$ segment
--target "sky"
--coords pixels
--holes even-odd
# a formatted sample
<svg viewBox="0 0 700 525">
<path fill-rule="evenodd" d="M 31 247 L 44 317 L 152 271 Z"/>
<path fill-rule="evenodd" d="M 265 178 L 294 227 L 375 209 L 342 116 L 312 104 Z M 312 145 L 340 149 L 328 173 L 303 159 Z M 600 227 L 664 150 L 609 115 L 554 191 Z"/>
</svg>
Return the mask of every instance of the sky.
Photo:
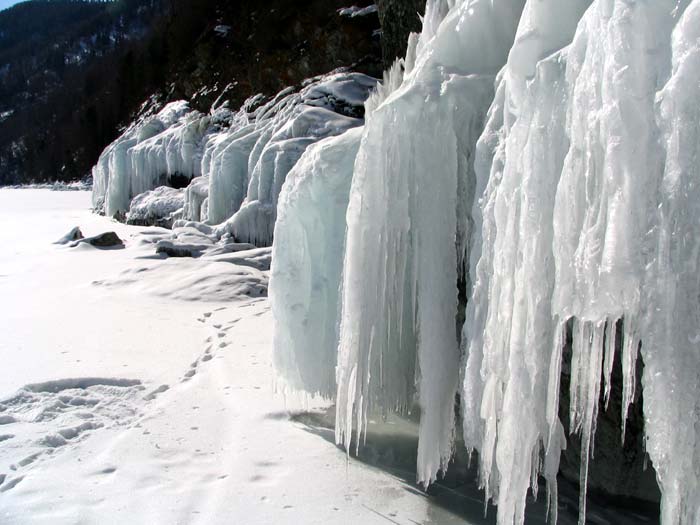
<svg viewBox="0 0 700 525">
<path fill-rule="evenodd" d="M 6 9 L 7 8 L 17 3 L 22 0 L 0 0 L 0 10 Z"/>
</svg>

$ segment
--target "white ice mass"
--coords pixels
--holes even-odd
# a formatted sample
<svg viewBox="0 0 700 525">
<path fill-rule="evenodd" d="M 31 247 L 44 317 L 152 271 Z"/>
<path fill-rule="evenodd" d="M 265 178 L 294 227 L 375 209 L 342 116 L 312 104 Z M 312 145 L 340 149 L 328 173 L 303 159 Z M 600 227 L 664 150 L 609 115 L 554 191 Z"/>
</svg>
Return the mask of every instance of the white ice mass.
<svg viewBox="0 0 700 525">
<path fill-rule="evenodd" d="M 593 453 L 599 398 L 610 399 L 614 350 L 620 349 L 622 366 L 622 440 L 629 405 L 640 387 L 644 396 L 645 443 L 662 493 L 662 522 L 667 525 L 700 522 L 700 239 L 697 226 L 700 215 L 700 0 L 428 0 L 421 34 L 410 35 L 405 59 L 396 63 L 365 104 L 374 80 L 359 74 L 339 73 L 311 80 L 300 90 L 287 89 L 264 105 L 255 97 L 235 114 L 221 106 L 204 116 L 178 101 L 134 125 L 106 149 L 94 171 L 94 204 L 108 215 L 165 210 L 157 196 L 170 195 L 167 213 L 180 229 L 173 236 L 207 237 L 206 250 L 222 239 L 214 257 L 234 259 L 240 242 L 272 247 L 270 294 L 275 321 L 273 342 L 275 369 L 288 387 L 336 400 L 336 442 L 357 451 L 372 415 L 420 413 L 417 480 L 426 486 L 447 470 L 459 434 L 469 452 L 478 453 L 480 484 L 497 507 L 499 524 L 524 523 L 527 494 L 537 495 L 539 478 L 545 478 L 551 520 L 557 521 L 557 475 L 567 438 L 559 413 L 564 348 L 572 341 L 568 431 L 581 435 L 580 522 L 585 522 L 588 462 Z M 183 177 L 188 184 L 179 210 L 174 190 L 156 189 Z M 638 357 L 645 363 L 641 384 L 635 384 Z"/>
<path fill-rule="evenodd" d="M 700 519 L 700 324 L 698 151 L 700 144 L 700 0 L 428 0 L 422 34 L 411 37 L 402 81 L 398 67 L 379 97 L 372 97 L 358 149 L 356 132 L 308 150 L 294 168 L 280 199 L 273 252 L 271 295 L 275 317 L 275 363 L 290 386 L 336 397 L 336 441 L 358 447 L 371 413 L 407 412 L 417 405 L 421 416 L 417 478 L 427 485 L 446 469 L 455 443 L 455 399 L 458 394 L 465 446 L 479 453 L 481 483 L 498 508 L 498 523 L 523 523 L 527 492 L 537 493 L 538 477 L 546 478 L 552 520 L 556 520 L 557 473 L 566 438 L 558 412 L 562 355 L 567 335 L 573 338 L 570 395 L 570 431 L 582 434 L 580 522 L 585 520 L 587 461 L 593 450 L 599 396 L 609 397 L 614 348 L 622 348 L 623 423 L 636 388 L 643 388 L 646 444 L 662 493 L 662 523 L 697 523 Z M 467 283 L 466 321 L 457 327 L 459 278 Z M 641 386 L 634 383 L 639 348 L 645 365 Z"/>
<path fill-rule="evenodd" d="M 287 174 L 310 144 L 362 124 L 362 104 L 377 81 L 362 74 L 341 72 L 309 80 L 300 90 L 286 89 L 266 103 L 261 105 L 261 97 L 253 97 L 238 112 L 233 113 L 224 107 L 214 107 L 209 115 L 191 110 L 185 101 L 170 102 L 156 115 L 142 118 L 131 126 L 104 151 L 93 171 L 94 186 L 93 204 L 108 216 L 128 212 L 133 198 L 146 191 L 184 181 L 190 185 L 186 192 L 182 218 L 220 226 L 220 233 L 230 233 L 242 241 L 271 245 L 278 196 Z"/>
</svg>

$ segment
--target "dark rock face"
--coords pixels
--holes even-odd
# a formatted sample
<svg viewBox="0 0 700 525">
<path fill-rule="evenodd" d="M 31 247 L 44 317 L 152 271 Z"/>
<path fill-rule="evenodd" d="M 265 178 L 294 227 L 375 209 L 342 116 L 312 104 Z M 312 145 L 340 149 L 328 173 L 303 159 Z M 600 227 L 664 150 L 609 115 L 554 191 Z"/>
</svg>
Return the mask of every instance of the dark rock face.
<svg viewBox="0 0 700 525">
<path fill-rule="evenodd" d="M 404 57 L 410 32 L 420 32 L 421 26 L 419 15 L 423 15 L 426 4 L 425 0 L 377 0 L 380 21 L 382 32 L 382 37 L 381 41 L 384 67 L 389 67 L 397 57 Z"/>
<path fill-rule="evenodd" d="M 612 384 L 609 403 L 606 410 L 601 385 L 596 431 L 594 437 L 594 456 L 589 462 L 588 491 L 592 496 L 603 500 L 613 498 L 619 503 L 625 500 L 636 508 L 645 507 L 649 510 L 658 509 L 660 491 L 656 482 L 655 472 L 644 448 L 644 430 L 643 399 L 641 383 L 643 365 L 641 354 L 637 361 L 635 397 L 629 411 L 623 444 L 621 433 L 622 426 L 621 417 L 622 396 L 621 337 L 616 340 L 615 356 L 611 380 Z M 581 441 L 578 435 L 568 435 L 567 449 L 562 454 L 559 474 L 575 485 L 579 483 Z M 569 426 L 571 340 L 569 340 L 564 350 L 560 391 L 559 416 L 568 434 Z M 617 333 L 622 334 L 622 323 L 618 321 Z"/>
</svg>

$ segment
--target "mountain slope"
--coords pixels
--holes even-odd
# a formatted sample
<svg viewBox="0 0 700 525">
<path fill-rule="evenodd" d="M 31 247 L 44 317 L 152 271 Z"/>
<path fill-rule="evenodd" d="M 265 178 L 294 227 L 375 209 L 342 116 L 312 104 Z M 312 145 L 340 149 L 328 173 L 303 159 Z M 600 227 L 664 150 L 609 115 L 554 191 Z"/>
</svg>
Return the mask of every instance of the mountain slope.
<svg viewBox="0 0 700 525">
<path fill-rule="evenodd" d="M 262 9 L 258 2 L 246 1 L 231 3 L 220 0 L 121 0 L 109 3 L 72 2 L 67 0 L 24 2 L 0 14 L 0 114 L 0 185 L 39 180 L 70 180 L 86 176 L 104 147 L 119 135 L 120 127 L 129 124 L 146 98 L 160 106 L 175 99 L 188 98 L 195 109 L 207 109 L 221 94 L 236 107 L 254 93 L 274 94 L 284 87 L 300 83 L 303 79 L 345 66 L 377 76 L 381 71 L 377 16 L 353 17 L 338 14 L 345 0 L 307 2 L 302 9 L 292 0 L 270 0 Z"/>
</svg>

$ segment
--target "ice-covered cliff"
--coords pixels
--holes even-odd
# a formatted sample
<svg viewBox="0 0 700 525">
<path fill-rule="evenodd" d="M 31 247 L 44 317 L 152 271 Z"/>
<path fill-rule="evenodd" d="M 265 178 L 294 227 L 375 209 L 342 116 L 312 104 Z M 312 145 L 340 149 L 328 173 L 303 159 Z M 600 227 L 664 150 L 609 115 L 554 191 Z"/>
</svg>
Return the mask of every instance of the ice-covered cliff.
<svg viewBox="0 0 700 525">
<path fill-rule="evenodd" d="M 446 469 L 454 448 L 456 398 L 466 447 L 479 453 L 481 483 L 498 508 L 498 523 L 523 523 L 527 493 L 536 493 L 540 476 L 546 480 L 552 518 L 556 521 L 557 473 L 567 438 L 559 415 L 562 357 L 568 340 L 572 341 L 569 431 L 581 435 L 581 521 L 585 519 L 586 483 L 601 394 L 606 403 L 610 392 L 614 348 L 620 348 L 623 374 L 622 428 L 636 389 L 643 388 L 646 445 L 662 494 L 661 514 L 665 525 L 700 521 L 700 359 L 699 199 L 700 0 L 428 0 L 422 34 L 410 38 L 403 77 L 396 71 L 381 96 L 372 97 L 361 139 L 358 132 L 321 143 L 303 155 L 280 199 L 273 251 L 271 294 L 276 320 L 275 347 L 277 370 L 292 386 L 336 398 L 336 440 L 347 447 L 358 446 L 370 413 L 408 412 L 416 402 L 420 412 L 417 478 L 426 485 Z M 466 281 L 467 319 L 458 327 L 458 284 Z M 641 385 L 634 383 L 639 352 L 645 364 Z"/>
<path fill-rule="evenodd" d="M 185 204 L 179 218 L 207 222 L 245 242 L 267 245 L 271 243 L 278 195 L 287 174 L 310 144 L 326 137 L 337 135 L 362 124 L 363 103 L 376 82 L 373 78 L 357 73 L 335 73 L 307 81 L 300 90 L 289 88 L 263 104 L 260 96 L 251 99 L 236 113 L 216 105 L 208 115 L 190 110 L 186 101 L 171 102 L 154 116 L 142 119 L 131 126 L 113 143 L 105 149 L 93 171 L 94 187 L 93 204 L 110 216 L 127 212 L 134 197 L 160 186 L 189 186 L 185 193 Z"/>
</svg>

